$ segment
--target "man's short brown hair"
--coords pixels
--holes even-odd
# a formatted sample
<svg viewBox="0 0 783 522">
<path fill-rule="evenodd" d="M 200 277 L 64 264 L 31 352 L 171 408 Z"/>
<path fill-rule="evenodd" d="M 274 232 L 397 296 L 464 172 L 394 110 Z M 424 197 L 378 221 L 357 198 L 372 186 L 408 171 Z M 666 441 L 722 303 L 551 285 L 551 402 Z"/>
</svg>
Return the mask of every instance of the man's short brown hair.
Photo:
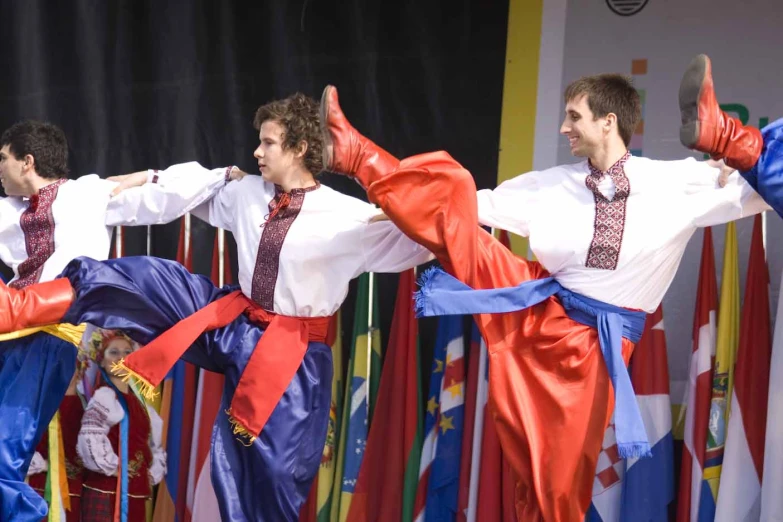
<svg viewBox="0 0 783 522">
<path fill-rule="evenodd" d="M 613 112 L 616 116 L 619 134 L 626 146 L 630 145 L 631 138 L 641 118 L 641 104 L 639 95 L 629 78 L 618 74 L 602 74 L 583 77 L 571 83 L 565 90 L 564 99 L 566 103 L 583 95 L 587 95 L 587 103 L 595 118 L 602 118 Z"/>
<path fill-rule="evenodd" d="M 307 142 L 307 149 L 303 158 L 304 166 L 314 175 L 319 174 L 323 169 L 322 151 L 323 147 L 320 125 L 319 112 L 319 104 L 312 98 L 300 93 L 296 93 L 286 98 L 270 102 L 258 108 L 254 118 L 254 127 L 257 131 L 265 121 L 275 121 L 284 128 L 282 148 L 286 150 L 296 149 L 301 141 Z"/>
</svg>

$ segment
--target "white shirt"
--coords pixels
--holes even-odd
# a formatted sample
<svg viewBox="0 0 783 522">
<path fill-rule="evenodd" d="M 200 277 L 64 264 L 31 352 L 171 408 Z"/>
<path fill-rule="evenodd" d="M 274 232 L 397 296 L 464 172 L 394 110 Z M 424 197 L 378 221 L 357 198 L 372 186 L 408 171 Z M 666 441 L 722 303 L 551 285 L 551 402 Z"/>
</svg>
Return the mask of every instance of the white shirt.
<svg viewBox="0 0 783 522">
<path fill-rule="evenodd" d="M 86 407 L 78 437 L 76 449 L 79 456 L 87 469 L 109 476 L 117 475 L 120 460 L 118 455 L 114 450 L 108 437 L 111 428 L 119 423 L 124 418 L 125 413 L 113 389 L 107 386 L 102 386 L 96 390 Z M 148 472 L 153 484 L 159 484 L 166 472 L 166 452 L 162 447 L 162 441 L 163 421 L 156 411 L 149 405 L 145 405 L 150 422 L 151 431 L 149 441 L 152 457 Z"/>
<path fill-rule="evenodd" d="M 0 199 L 0 259 L 15 272 L 12 282 L 18 279 L 20 265 L 31 256 L 32 241 L 48 243 L 42 247 L 49 255 L 40 259 L 39 271 L 27 283 L 53 280 L 73 258 L 84 256 L 103 261 L 108 257 L 113 225 L 147 225 L 167 223 L 181 216 L 210 197 L 226 183 L 225 171 L 208 171 L 204 170 L 185 179 L 174 176 L 163 177 L 157 182 L 125 190 L 112 199 L 111 194 L 118 183 L 105 180 L 94 174 L 63 182 L 60 186 L 45 186 L 36 198 L 9 197 Z M 49 215 L 47 230 L 32 233 L 23 231 L 23 214 L 37 197 L 41 207 L 40 211 Z"/>
<path fill-rule="evenodd" d="M 478 210 L 480 224 L 505 230 L 529 238 L 531 249 L 540 263 L 567 289 L 617 306 L 653 312 L 660 303 L 673 279 L 687 243 L 697 228 L 725 223 L 771 209 L 737 172 L 731 174 L 725 187 L 718 187 L 719 170 L 691 158 L 680 161 L 658 161 L 631 156 L 625 164 L 624 171 L 630 185 L 619 257 L 613 270 L 587 267 L 587 260 L 593 239 L 596 219 L 595 195 L 587 187 L 585 181 L 589 173 L 588 161 L 522 175 L 503 183 L 493 190 L 478 191 Z M 606 175 L 597 188 L 608 197 L 614 196 L 615 185 Z"/>
<path fill-rule="evenodd" d="M 214 226 L 231 231 L 238 245 L 239 284 L 243 292 L 262 307 L 279 314 L 300 317 L 323 317 L 335 313 L 347 295 L 349 281 L 364 272 L 400 272 L 431 260 L 432 256 L 428 251 L 408 238 L 389 220 L 370 224 L 368 220 L 382 212 L 373 205 L 340 193 L 324 185 L 299 195 L 301 207 L 285 233 L 278 234 L 279 253 L 271 250 L 258 254 L 265 228 L 272 227 L 266 236 L 271 236 L 275 225 L 265 220 L 270 213 L 269 205 L 276 195 L 275 186 L 263 180 L 262 176 L 250 175 L 237 182 L 228 183 L 209 201 L 194 210 L 193 214 Z M 203 175 L 204 169 L 196 163 L 174 165 L 160 174 L 162 180 L 170 175 L 183 176 Z M 269 302 L 254 295 L 254 275 L 256 279 L 256 295 L 260 287 L 269 294 Z M 265 249 L 270 246 L 270 237 L 265 237 Z"/>
</svg>

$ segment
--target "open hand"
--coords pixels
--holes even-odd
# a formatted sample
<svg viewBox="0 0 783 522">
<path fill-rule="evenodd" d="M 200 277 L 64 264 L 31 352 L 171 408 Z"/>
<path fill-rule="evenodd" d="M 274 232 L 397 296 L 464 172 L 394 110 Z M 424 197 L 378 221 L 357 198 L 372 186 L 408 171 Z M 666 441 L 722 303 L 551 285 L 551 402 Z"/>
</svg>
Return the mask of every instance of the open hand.
<svg viewBox="0 0 783 522">
<path fill-rule="evenodd" d="M 234 181 L 238 181 L 240 180 L 248 174 L 244 171 L 235 166 L 234 165 L 231 169 L 229 176 L 230 180 Z"/>
<path fill-rule="evenodd" d="M 724 188 L 728 181 L 728 177 L 736 170 L 734 168 L 727 166 L 723 160 L 716 160 L 710 159 L 706 161 L 712 167 L 720 169 L 720 174 L 718 180 L 718 185 Z"/>
</svg>

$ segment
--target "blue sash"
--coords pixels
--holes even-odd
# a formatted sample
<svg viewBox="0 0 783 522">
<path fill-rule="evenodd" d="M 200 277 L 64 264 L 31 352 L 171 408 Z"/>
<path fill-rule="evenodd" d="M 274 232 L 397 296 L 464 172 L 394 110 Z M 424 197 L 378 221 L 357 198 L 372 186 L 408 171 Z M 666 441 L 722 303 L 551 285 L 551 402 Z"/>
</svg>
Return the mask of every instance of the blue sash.
<svg viewBox="0 0 783 522">
<path fill-rule="evenodd" d="M 651 450 L 640 411 L 622 355 L 622 336 L 637 344 L 643 332 L 647 313 L 627 310 L 567 290 L 552 277 L 524 282 L 515 287 L 475 290 L 438 268 L 425 271 L 420 280 L 421 290 L 414 296 L 417 317 L 430 316 L 505 313 L 523 310 L 542 302 L 552 295 L 556 295 L 570 318 L 574 321 L 598 329 L 600 345 L 615 393 L 615 430 L 619 454 L 622 458 L 651 456 Z"/>
</svg>

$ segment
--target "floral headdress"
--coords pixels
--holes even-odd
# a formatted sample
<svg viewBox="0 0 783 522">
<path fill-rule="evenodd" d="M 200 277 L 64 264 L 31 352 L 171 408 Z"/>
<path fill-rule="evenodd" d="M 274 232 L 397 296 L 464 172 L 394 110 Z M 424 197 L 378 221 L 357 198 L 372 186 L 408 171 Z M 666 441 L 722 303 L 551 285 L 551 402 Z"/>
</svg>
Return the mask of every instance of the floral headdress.
<svg viewBox="0 0 783 522">
<path fill-rule="evenodd" d="M 100 328 L 96 328 L 88 339 L 83 340 L 79 348 L 78 359 L 78 363 L 81 371 L 83 372 L 91 361 L 98 365 L 102 362 L 104 355 L 106 349 L 113 340 L 120 339 L 127 341 L 134 349 L 138 346 L 132 339 L 122 332 L 117 330 L 105 330 Z"/>
</svg>

